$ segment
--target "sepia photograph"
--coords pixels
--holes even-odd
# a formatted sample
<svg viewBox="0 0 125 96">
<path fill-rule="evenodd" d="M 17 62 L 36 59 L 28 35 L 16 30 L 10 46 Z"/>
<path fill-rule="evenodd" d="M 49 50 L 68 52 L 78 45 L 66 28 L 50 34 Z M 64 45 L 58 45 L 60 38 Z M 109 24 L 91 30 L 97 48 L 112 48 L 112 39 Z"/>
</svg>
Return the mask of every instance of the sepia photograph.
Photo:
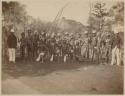
<svg viewBox="0 0 125 96">
<path fill-rule="evenodd" d="M 1 41 L 2 51 L 1 56 L 2 60 L 1 69 L 1 90 L 2 95 L 61 95 L 92 95 L 90 94 L 99 95 L 124 95 L 124 0 L 1 0 L 2 15 L 1 24 L 2 32 L 2 37 Z"/>
</svg>

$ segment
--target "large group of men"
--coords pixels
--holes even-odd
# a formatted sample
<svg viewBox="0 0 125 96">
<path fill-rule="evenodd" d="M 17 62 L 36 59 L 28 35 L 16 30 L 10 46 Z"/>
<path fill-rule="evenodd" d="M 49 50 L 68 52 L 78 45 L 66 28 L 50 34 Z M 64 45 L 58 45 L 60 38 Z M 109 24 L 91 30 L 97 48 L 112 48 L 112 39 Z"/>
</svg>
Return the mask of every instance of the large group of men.
<svg viewBox="0 0 125 96">
<path fill-rule="evenodd" d="M 111 62 L 112 66 L 116 60 L 118 65 L 122 64 L 121 63 L 121 50 L 120 45 L 121 47 L 121 39 L 119 39 L 119 31 L 117 34 L 113 35 L 109 34 L 107 36 L 106 34 L 104 39 L 101 39 L 105 36 L 102 37 L 99 33 L 98 35 L 97 32 L 93 32 L 91 36 L 87 33 L 84 34 L 84 38 L 81 39 L 77 38 L 77 39 L 67 35 L 66 33 L 63 37 L 63 39 L 61 35 L 54 34 L 53 36 L 51 35 L 47 35 L 47 33 L 45 32 L 40 32 L 36 31 L 32 32 L 32 30 L 27 30 L 27 36 L 25 32 L 22 32 L 21 34 L 21 38 L 16 42 L 16 37 L 14 34 L 14 29 L 11 29 L 11 33 L 8 38 L 9 52 L 9 61 L 11 62 L 15 62 L 15 55 L 13 55 L 17 52 L 15 50 L 16 46 L 18 46 L 20 54 L 21 59 L 32 61 L 40 62 L 44 63 L 45 62 L 51 62 L 55 61 L 60 62 L 67 62 L 68 60 L 73 61 L 82 61 L 86 60 L 83 58 L 86 58 L 92 61 L 96 60 L 96 61 L 100 62 L 103 58 L 107 62 L 109 62 L 111 58 Z M 70 39 L 64 38 L 66 37 L 70 37 Z M 110 38 L 114 36 L 114 39 Z M 14 37 L 15 39 L 13 39 Z M 116 59 L 117 56 L 117 60 Z M 12 45 L 14 46 L 11 46 Z"/>
</svg>

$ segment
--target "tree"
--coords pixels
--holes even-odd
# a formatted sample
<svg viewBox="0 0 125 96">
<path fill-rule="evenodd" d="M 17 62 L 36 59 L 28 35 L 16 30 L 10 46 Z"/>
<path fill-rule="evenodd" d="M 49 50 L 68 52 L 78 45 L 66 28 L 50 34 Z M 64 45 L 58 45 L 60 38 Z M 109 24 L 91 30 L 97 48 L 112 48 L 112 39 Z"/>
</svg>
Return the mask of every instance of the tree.
<svg viewBox="0 0 125 96">
<path fill-rule="evenodd" d="M 124 24 L 124 2 L 122 1 L 120 2 L 118 2 L 110 8 L 109 12 L 109 16 L 113 18 L 114 18 L 113 24 L 114 23 L 118 22 L 116 21 L 121 21 L 122 24 Z"/>
<path fill-rule="evenodd" d="M 90 14 L 88 21 L 89 27 L 88 25 L 89 29 L 89 32 L 90 40 L 92 40 L 91 37 L 92 39 L 91 35 L 92 36 L 91 34 L 93 30 L 98 32 L 97 35 L 99 36 L 96 36 L 100 38 L 100 39 L 99 41 L 98 39 L 98 44 L 99 46 L 98 47 L 102 47 L 100 45 L 100 41 L 102 41 L 103 38 L 100 37 L 103 37 L 104 28 L 105 24 L 105 17 L 108 15 L 107 10 L 105 7 L 106 4 L 102 2 L 96 2 L 93 7 L 93 9 L 90 3 L 90 12 L 89 16 Z M 100 55 L 101 57 L 100 49 L 101 48 L 99 48 L 98 58 L 98 62 L 99 64 Z M 89 57 L 89 52 L 90 48 L 89 50 L 89 44 L 91 44 L 90 42 L 88 45 L 88 53 L 87 51 L 88 55 L 88 59 Z"/>
<path fill-rule="evenodd" d="M 89 18 L 88 23 L 91 29 L 92 29 L 96 30 L 100 32 L 101 31 L 103 31 L 103 27 L 105 23 L 105 18 L 107 15 L 107 9 L 105 7 L 106 4 L 101 2 L 97 2 L 92 9 L 93 10 L 89 10 L 91 11 Z"/>
<path fill-rule="evenodd" d="M 15 2 L 14 0 L 14 2 L 12 1 L 8 2 L 4 1 L 2 3 L 2 14 L 4 18 L 5 25 L 5 27 L 8 22 L 17 25 L 15 24 L 23 23 L 23 19 L 26 15 L 25 6 L 20 4 L 19 2 Z"/>
</svg>

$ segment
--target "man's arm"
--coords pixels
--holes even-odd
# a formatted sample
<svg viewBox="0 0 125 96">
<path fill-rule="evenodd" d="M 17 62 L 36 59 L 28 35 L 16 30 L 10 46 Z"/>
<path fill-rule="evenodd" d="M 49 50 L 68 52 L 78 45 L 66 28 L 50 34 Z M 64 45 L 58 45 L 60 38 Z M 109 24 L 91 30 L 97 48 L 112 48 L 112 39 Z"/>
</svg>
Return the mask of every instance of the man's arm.
<svg viewBox="0 0 125 96">
<path fill-rule="evenodd" d="M 7 46 L 9 46 L 10 42 L 10 36 L 8 36 L 7 41 Z"/>
<path fill-rule="evenodd" d="M 17 37 L 15 35 L 15 49 L 17 46 Z"/>
</svg>

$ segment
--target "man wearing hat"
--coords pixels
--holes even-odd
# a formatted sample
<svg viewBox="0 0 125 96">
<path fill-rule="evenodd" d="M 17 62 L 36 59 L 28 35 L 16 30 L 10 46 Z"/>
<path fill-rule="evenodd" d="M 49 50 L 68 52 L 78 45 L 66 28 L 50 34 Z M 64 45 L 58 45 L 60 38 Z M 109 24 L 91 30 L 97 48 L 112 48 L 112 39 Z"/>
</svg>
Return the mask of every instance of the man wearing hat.
<svg viewBox="0 0 125 96">
<path fill-rule="evenodd" d="M 15 63 L 15 50 L 17 46 L 17 39 L 15 35 L 14 34 L 14 29 L 11 29 L 10 32 L 10 34 L 7 39 L 8 50 L 9 56 L 9 62 L 11 63 Z"/>
</svg>

